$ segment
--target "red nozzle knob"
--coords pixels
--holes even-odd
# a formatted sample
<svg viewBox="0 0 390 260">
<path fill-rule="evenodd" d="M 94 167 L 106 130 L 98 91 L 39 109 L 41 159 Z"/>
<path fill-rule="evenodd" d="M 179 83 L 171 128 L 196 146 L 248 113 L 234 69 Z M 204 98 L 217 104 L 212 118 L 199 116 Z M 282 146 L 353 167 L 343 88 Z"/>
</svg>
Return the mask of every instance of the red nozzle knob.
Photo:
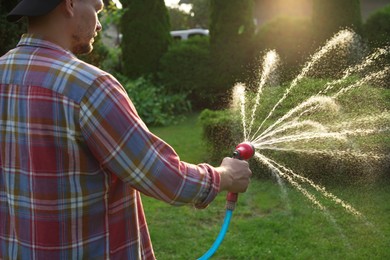
<svg viewBox="0 0 390 260">
<path fill-rule="evenodd" d="M 233 154 L 233 157 L 242 160 L 247 160 L 251 158 L 255 153 L 255 149 L 253 145 L 251 143 L 247 142 L 243 142 L 236 146 L 236 149 Z"/>
</svg>

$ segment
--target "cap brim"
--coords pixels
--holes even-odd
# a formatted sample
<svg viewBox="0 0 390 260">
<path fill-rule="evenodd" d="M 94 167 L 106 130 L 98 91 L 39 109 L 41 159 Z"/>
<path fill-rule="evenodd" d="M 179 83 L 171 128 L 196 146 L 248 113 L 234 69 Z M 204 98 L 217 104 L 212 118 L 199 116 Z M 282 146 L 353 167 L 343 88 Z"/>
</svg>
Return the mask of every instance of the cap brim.
<svg viewBox="0 0 390 260">
<path fill-rule="evenodd" d="M 43 4 L 41 0 L 22 0 L 6 17 L 7 21 L 11 22 L 15 22 L 19 21 L 22 17 L 27 16 L 32 16 L 32 17 L 44 15 L 48 13 L 58 5 L 62 0 L 57 0 L 47 1 Z"/>
</svg>

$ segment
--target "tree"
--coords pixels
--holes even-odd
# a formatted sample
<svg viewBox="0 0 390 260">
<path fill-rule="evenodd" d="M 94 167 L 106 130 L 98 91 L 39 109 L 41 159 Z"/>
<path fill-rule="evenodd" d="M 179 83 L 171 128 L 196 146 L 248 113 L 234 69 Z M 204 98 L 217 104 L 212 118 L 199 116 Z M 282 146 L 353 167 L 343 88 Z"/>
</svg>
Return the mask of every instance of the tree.
<svg viewBox="0 0 390 260">
<path fill-rule="evenodd" d="M 360 5 L 360 0 L 325 0 L 313 0 L 313 4 L 312 21 L 313 25 L 314 35 L 318 42 L 320 43 L 328 39 L 340 30 L 347 27 L 354 30 L 356 33 L 361 34 L 362 30 L 362 19 Z"/>
<path fill-rule="evenodd" d="M 178 8 L 174 7 L 175 8 L 170 8 L 168 7 L 169 16 L 170 18 L 171 30 L 179 30 L 190 29 L 191 27 L 190 22 L 191 18 L 192 18 L 190 14 L 183 11 Z"/>
<path fill-rule="evenodd" d="M 204 28 L 209 28 L 210 7 L 210 0 L 190 0 L 186 2 L 188 2 L 192 4 L 192 11 L 191 9 L 193 27 Z"/>
<path fill-rule="evenodd" d="M 195 28 L 209 28 L 210 4 L 210 0 L 181 0 L 178 5 L 185 4 L 191 4 L 191 12 L 187 13 L 176 8 L 169 8 L 171 25 L 173 30 Z"/>
<path fill-rule="evenodd" d="M 210 17 L 210 49 L 215 83 L 214 90 L 224 98 L 230 97 L 229 91 L 236 82 L 247 80 L 246 74 L 248 66 L 253 57 L 252 52 L 252 42 L 254 34 L 253 9 L 253 0 L 211 0 L 210 5 L 211 16 Z M 216 101 L 220 102 L 222 101 L 219 97 Z"/>
<path fill-rule="evenodd" d="M 0 0 L 0 56 L 4 54 L 9 50 L 15 47 L 20 38 L 21 34 L 25 31 L 25 24 L 21 23 L 10 23 L 6 20 L 6 16 L 18 2 L 18 0 Z"/>
<path fill-rule="evenodd" d="M 124 74 L 130 78 L 134 79 L 147 74 L 153 74 L 157 72 L 161 56 L 167 51 L 171 38 L 169 33 L 170 29 L 169 15 L 167 9 L 163 0 L 121 0 L 124 9 L 124 13 L 121 19 L 122 40 L 121 45 L 122 49 L 123 69 Z"/>
</svg>

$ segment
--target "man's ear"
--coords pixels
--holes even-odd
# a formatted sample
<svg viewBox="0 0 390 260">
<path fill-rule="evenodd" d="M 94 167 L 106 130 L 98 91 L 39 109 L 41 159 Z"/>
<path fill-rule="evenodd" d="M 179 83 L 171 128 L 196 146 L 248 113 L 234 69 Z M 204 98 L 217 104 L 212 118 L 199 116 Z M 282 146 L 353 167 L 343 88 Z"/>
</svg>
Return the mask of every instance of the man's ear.
<svg viewBox="0 0 390 260">
<path fill-rule="evenodd" d="M 65 8 L 66 12 L 69 16 L 73 16 L 74 14 L 74 0 L 64 0 Z"/>
</svg>

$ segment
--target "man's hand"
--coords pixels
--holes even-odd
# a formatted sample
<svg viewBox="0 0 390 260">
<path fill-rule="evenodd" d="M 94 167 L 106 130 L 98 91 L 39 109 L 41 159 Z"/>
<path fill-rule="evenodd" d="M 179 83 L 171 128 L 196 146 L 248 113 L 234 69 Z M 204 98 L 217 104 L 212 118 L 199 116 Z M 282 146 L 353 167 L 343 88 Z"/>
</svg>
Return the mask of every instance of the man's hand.
<svg viewBox="0 0 390 260">
<path fill-rule="evenodd" d="M 221 164 L 217 169 L 220 174 L 221 178 L 220 185 L 220 191 L 226 191 L 234 193 L 241 193 L 246 191 L 250 182 L 250 178 L 252 174 L 251 170 L 249 169 L 249 165 L 247 161 L 230 158 L 226 156 L 223 160 Z"/>
</svg>

